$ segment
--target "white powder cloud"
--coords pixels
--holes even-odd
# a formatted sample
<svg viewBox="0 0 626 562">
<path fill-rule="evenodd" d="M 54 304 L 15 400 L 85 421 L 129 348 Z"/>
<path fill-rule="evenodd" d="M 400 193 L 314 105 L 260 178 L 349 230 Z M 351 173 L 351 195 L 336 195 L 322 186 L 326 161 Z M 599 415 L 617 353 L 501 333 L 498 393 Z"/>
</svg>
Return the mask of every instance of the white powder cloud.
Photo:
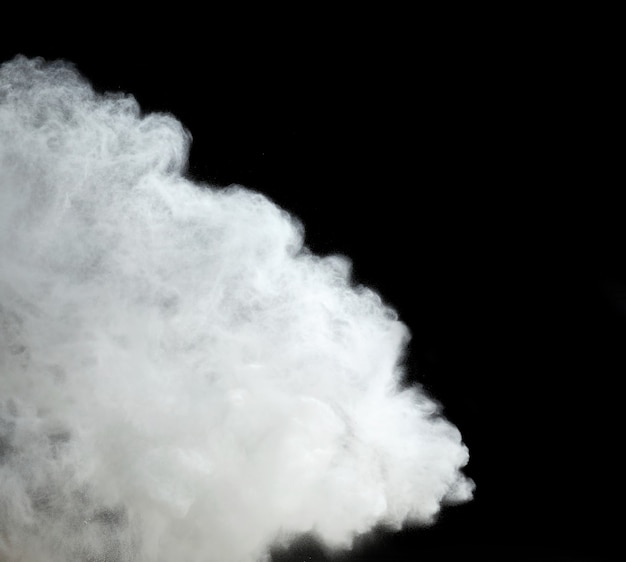
<svg viewBox="0 0 626 562">
<path fill-rule="evenodd" d="M 469 459 L 458 430 L 439 415 L 436 405 L 417 388 L 404 388 L 401 362 L 409 337 L 407 328 L 373 291 L 351 284 L 349 260 L 342 257 L 316 257 L 304 247 L 302 225 L 262 195 L 238 186 L 225 190 L 192 183 L 185 175 L 190 136 L 174 117 L 161 114 L 143 115 L 132 96 L 97 94 L 69 63 L 19 57 L 0 66 L 0 559 L 12 562 L 123 561 L 180 561 L 243 562 L 263 559 L 274 540 L 312 531 L 330 547 L 348 547 L 355 536 L 379 524 L 400 527 L 404 522 L 432 523 L 443 502 L 469 500 L 473 484 L 459 472 Z"/>
</svg>

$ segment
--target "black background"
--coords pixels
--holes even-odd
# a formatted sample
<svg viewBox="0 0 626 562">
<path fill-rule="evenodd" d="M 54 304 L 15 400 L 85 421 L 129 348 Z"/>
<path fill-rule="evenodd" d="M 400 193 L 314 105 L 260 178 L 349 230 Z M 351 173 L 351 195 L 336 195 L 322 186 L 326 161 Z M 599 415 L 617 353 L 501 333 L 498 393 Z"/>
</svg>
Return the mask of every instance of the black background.
<svg viewBox="0 0 626 562">
<path fill-rule="evenodd" d="M 622 385 L 626 364 L 626 267 L 622 169 L 617 157 L 624 123 L 618 110 L 620 65 L 612 14 L 493 14 L 385 15 L 373 12 L 366 17 L 316 18 L 288 14 L 271 28 L 255 24 L 227 26 L 214 19 L 193 30 L 172 22 L 166 34 L 148 25 L 145 34 L 126 33 L 113 25 L 95 38 L 88 27 L 81 36 L 8 42 L 1 60 L 20 54 L 71 60 L 98 90 L 132 92 L 144 111 L 168 111 L 177 117 L 193 135 L 189 176 L 222 187 L 236 182 L 260 191 L 304 221 L 307 245 L 319 254 L 340 253 L 353 259 L 355 281 L 373 287 L 395 308 L 414 334 L 406 364 L 409 381 L 419 382 L 444 405 L 444 414 L 459 427 L 472 456 L 466 472 L 477 484 L 474 502 L 445 509 L 435 527 L 391 533 L 380 531 L 357 542 L 357 549 L 339 561 L 539 560 L 620 560 L 624 494 L 622 460 Z M 274 553 L 273 562 L 327 561 L 325 553 L 313 542 L 307 540 Z"/>
</svg>

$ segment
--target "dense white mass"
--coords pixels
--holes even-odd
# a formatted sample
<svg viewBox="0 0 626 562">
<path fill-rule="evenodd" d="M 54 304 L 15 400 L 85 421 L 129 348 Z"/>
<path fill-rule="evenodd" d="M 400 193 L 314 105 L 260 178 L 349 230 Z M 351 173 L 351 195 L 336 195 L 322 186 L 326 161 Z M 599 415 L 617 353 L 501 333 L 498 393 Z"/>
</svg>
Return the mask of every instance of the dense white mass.
<svg viewBox="0 0 626 562">
<path fill-rule="evenodd" d="M 315 256 L 304 247 L 302 226 L 264 196 L 241 187 L 218 189 L 195 184 L 185 177 L 190 136 L 173 116 L 159 114 L 143 115 L 132 96 L 96 93 L 69 63 L 17 58 L 0 66 L 0 559 L 8 561 L 239 562 L 261 560 L 276 539 L 311 530 L 330 546 L 343 547 L 379 523 L 398 527 L 407 521 L 430 523 L 444 502 L 470 499 L 472 484 L 459 472 L 469 458 L 458 431 L 438 414 L 436 405 L 417 389 L 403 387 L 401 362 L 408 340 L 408 329 L 373 291 L 352 285 L 347 258 Z"/>
</svg>

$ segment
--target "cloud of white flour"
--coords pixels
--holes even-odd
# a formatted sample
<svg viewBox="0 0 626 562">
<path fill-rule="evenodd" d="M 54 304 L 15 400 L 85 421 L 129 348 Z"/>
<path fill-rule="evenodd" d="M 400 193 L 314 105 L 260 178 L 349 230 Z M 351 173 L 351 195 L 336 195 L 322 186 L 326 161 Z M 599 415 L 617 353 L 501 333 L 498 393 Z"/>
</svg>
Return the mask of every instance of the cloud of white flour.
<svg viewBox="0 0 626 562">
<path fill-rule="evenodd" d="M 458 430 L 437 414 L 437 406 L 416 388 L 404 388 L 401 362 L 409 331 L 373 291 L 352 284 L 346 258 L 315 256 L 304 247 L 301 225 L 261 194 L 239 187 L 226 190 L 193 184 L 184 174 L 191 139 L 180 123 L 167 114 L 143 115 L 132 96 L 95 93 L 70 64 L 19 57 L 0 66 L 0 559 L 11 562 L 176 561 L 239 562 L 261 560 L 276 537 L 312 531 L 330 546 L 343 547 L 377 524 L 430 523 L 444 501 L 470 499 L 472 484 L 459 472 L 469 459 Z"/>
</svg>

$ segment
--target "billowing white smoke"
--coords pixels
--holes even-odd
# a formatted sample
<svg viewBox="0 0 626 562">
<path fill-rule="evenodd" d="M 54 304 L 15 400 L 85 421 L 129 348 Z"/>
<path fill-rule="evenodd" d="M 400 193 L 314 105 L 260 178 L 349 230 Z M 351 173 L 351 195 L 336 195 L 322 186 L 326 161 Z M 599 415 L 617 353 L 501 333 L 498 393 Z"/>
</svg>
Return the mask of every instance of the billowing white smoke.
<svg viewBox="0 0 626 562">
<path fill-rule="evenodd" d="M 96 94 L 71 65 L 18 58 L 0 67 L 0 558 L 4 561 L 182 561 L 242 562 L 262 559 L 275 539 L 311 530 L 330 546 L 343 547 L 379 523 L 400 527 L 405 521 L 431 523 L 443 501 L 470 499 L 472 485 L 459 471 L 469 457 L 456 429 L 437 414 L 437 407 L 417 389 L 403 389 L 400 363 L 408 338 L 407 329 L 371 290 L 351 285 L 349 261 L 340 257 L 320 258 L 305 250 L 301 225 L 263 196 L 240 187 L 222 190 L 196 185 L 184 177 L 190 138 L 179 122 L 165 114 L 142 115 L 133 97 Z"/>
</svg>

